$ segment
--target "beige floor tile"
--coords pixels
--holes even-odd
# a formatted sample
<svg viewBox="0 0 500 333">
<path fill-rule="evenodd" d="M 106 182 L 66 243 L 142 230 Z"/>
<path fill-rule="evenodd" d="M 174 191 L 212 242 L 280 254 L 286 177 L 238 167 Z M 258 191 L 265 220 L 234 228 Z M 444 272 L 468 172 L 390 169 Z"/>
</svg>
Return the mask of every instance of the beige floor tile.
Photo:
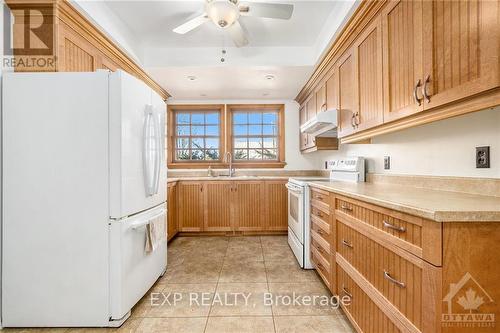
<svg viewBox="0 0 500 333">
<path fill-rule="evenodd" d="M 297 262 L 292 263 L 288 262 L 278 261 L 265 261 L 266 272 L 268 281 L 271 282 L 298 282 L 315 281 L 319 281 L 318 277 L 314 271 L 315 270 L 305 270 L 301 269 Z"/>
<path fill-rule="evenodd" d="M 157 295 L 150 303 L 149 310 L 145 313 L 144 317 L 156 317 L 160 318 L 167 317 L 203 317 L 208 316 L 214 292 L 216 287 L 216 283 L 210 284 L 167 284 L 162 293 Z"/>
<path fill-rule="evenodd" d="M 141 333 L 203 333 L 206 325 L 207 318 L 199 317 L 201 318 L 147 318 L 143 319 L 136 332 Z"/>
<path fill-rule="evenodd" d="M 229 237 L 229 245 L 236 245 L 234 244 L 241 245 L 248 245 L 253 244 L 258 245 L 262 244 L 259 236 L 237 236 L 235 237 Z"/>
<path fill-rule="evenodd" d="M 294 263 L 298 262 L 292 251 L 288 246 L 265 246 L 267 247 L 263 247 L 264 261 L 281 261 L 289 263 Z"/>
<path fill-rule="evenodd" d="M 273 297 L 273 304 L 272 309 L 274 315 L 323 315 L 323 316 L 340 314 L 338 309 L 337 300 L 332 298 L 331 294 L 325 286 L 321 282 L 312 281 L 305 283 L 269 283 L 269 290 Z"/>
<path fill-rule="evenodd" d="M 205 333 L 274 333 L 273 321 L 273 317 L 209 317 Z"/>
<path fill-rule="evenodd" d="M 165 276 L 166 281 L 170 283 L 210 283 L 217 282 L 219 278 L 220 273 L 222 266 L 222 261 L 218 261 L 216 262 L 204 262 L 200 263 L 196 262 L 186 262 L 182 265 L 171 269 L 167 269 Z"/>
<path fill-rule="evenodd" d="M 220 276 L 219 282 L 267 282 L 265 269 L 264 262 L 255 261 L 241 262 L 225 261 Z"/>
<path fill-rule="evenodd" d="M 261 243 L 263 247 L 278 246 L 288 246 L 288 239 L 286 235 L 282 236 L 261 236 Z"/>
<path fill-rule="evenodd" d="M 264 302 L 264 295 L 269 292 L 267 283 L 219 283 L 217 289 L 213 305 L 210 312 L 210 316 L 259 316 L 272 315 L 271 306 L 266 306 Z"/>
<path fill-rule="evenodd" d="M 341 316 L 290 316 L 274 317 L 276 333 L 347 333 L 347 332 L 341 321 Z"/>
<path fill-rule="evenodd" d="M 241 245 L 235 246 L 230 246 L 227 251 L 224 260 L 227 261 L 241 262 L 246 261 L 262 261 L 264 260 L 262 247 L 258 243 L 258 245 L 245 246 Z"/>
</svg>

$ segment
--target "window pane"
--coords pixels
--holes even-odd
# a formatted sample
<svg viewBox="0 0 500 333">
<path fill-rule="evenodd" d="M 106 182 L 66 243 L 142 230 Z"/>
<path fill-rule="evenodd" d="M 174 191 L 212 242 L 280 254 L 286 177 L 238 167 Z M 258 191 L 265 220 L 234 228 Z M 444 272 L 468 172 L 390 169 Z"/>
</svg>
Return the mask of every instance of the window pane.
<svg viewBox="0 0 500 333">
<path fill-rule="evenodd" d="M 248 126 L 244 125 L 235 125 L 234 127 L 234 131 L 233 135 L 239 136 L 243 135 L 247 135 L 248 133 Z"/>
<path fill-rule="evenodd" d="M 249 152 L 249 159 L 262 159 L 262 150 L 260 149 L 250 149 Z"/>
<path fill-rule="evenodd" d="M 233 123 L 236 124 L 247 124 L 248 122 L 248 120 L 247 113 L 243 113 L 237 112 L 233 114 Z"/>
<path fill-rule="evenodd" d="M 268 160 L 276 160 L 277 158 L 277 150 L 275 149 L 264 149 L 263 154 L 263 159 Z"/>
<path fill-rule="evenodd" d="M 277 126 L 271 125 L 264 125 L 263 128 L 263 134 L 266 135 L 278 135 L 277 130 Z"/>
<path fill-rule="evenodd" d="M 194 149 L 204 149 L 204 139 L 202 138 L 192 138 L 191 143 L 191 148 Z"/>
<path fill-rule="evenodd" d="M 218 150 L 211 149 L 206 151 L 206 160 L 219 160 L 220 158 L 219 150 Z"/>
<path fill-rule="evenodd" d="M 203 125 L 205 122 L 205 114 L 203 113 L 193 113 L 191 116 L 191 124 L 196 125 Z"/>
<path fill-rule="evenodd" d="M 189 136 L 190 134 L 190 127 L 188 126 L 177 126 L 177 135 L 180 136 Z"/>
<path fill-rule="evenodd" d="M 234 148 L 237 149 L 244 148 L 248 148 L 248 142 L 247 138 L 235 138 L 234 141 Z"/>
<path fill-rule="evenodd" d="M 250 125 L 249 128 L 249 135 L 262 135 L 262 126 L 260 125 Z"/>
<path fill-rule="evenodd" d="M 218 125 L 219 123 L 219 114 L 217 113 L 207 113 L 206 116 L 206 124 L 213 124 Z"/>
<path fill-rule="evenodd" d="M 189 160 L 189 151 L 187 150 L 177 150 L 175 159 L 178 160 Z"/>
<path fill-rule="evenodd" d="M 189 139 L 187 138 L 178 138 L 176 144 L 176 148 L 185 148 L 185 149 L 189 148 Z"/>
<path fill-rule="evenodd" d="M 262 148 L 262 138 L 250 138 L 248 139 L 249 143 L 249 148 Z"/>
<path fill-rule="evenodd" d="M 177 117 L 176 121 L 178 125 L 189 124 L 189 113 L 177 113 Z"/>
<path fill-rule="evenodd" d="M 218 149 L 219 147 L 219 139 L 216 139 L 208 138 L 206 139 L 205 140 L 205 148 Z"/>
<path fill-rule="evenodd" d="M 250 113 L 249 116 L 249 124 L 261 124 L 262 122 L 262 113 L 258 112 L 260 113 Z"/>
<path fill-rule="evenodd" d="M 277 124 L 277 113 L 264 113 L 263 116 L 263 123 L 266 124 Z"/>
<path fill-rule="evenodd" d="M 219 136 L 219 127 L 217 126 L 206 126 L 206 131 L 205 135 L 210 136 Z"/>
<path fill-rule="evenodd" d="M 194 160 L 204 160 L 205 156 L 205 155 L 204 151 L 200 150 L 193 150 L 191 154 L 191 159 Z"/>
<path fill-rule="evenodd" d="M 191 126 L 191 135 L 194 136 L 201 136 L 205 135 L 205 127 L 203 126 Z"/>
<path fill-rule="evenodd" d="M 263 141 L 263 147 L 266 148 L 277 148 L 277 138 L 264 138 Z"/>
<path fill-rule="evenodd" d="M 248 151 L 244 149 L 236 149 L 234 152 L 233 160 L 244 160 L 248 159 Z"/>
</svg>

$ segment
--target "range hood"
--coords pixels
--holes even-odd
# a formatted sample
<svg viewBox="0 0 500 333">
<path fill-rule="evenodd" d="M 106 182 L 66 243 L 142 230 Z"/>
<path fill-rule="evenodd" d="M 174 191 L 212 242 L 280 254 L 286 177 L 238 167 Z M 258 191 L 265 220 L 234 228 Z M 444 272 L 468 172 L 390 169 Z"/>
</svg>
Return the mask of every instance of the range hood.
<svg viewBox="0 0 500 333">
<path fill-rule="evenodd" d="M 337 137 L 337 128 L 338 120 L 337 116 L 338 110 L 336 109 L 330 109 L 325 111 L 317 113 L 316 115 L 306 122 L 300 127 L 300 131 L 317 137 Z"/>
</svg>

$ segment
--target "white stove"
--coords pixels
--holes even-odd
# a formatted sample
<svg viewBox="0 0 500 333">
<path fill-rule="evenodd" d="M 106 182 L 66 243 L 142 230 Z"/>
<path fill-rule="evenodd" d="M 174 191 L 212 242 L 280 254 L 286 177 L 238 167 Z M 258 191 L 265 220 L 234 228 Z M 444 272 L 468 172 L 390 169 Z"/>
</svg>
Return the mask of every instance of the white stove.
<svg viewBox="0 0 500 333">
<path fill-rule="evenodd" d="M 310 259 L 310 192 L 308 182 L 315 181 L 335 181 L 364 182 L 365 178 L 365 165 L 364 158 L 360 157 L 352 157 L 327 162 L 327 167 L 330 171 L 330 177 L 298 177 L 290 178 L 286 186 L 288 189 L 288 242 L 301 267 L 305 269 L 313 269 Z"/>
</svg>

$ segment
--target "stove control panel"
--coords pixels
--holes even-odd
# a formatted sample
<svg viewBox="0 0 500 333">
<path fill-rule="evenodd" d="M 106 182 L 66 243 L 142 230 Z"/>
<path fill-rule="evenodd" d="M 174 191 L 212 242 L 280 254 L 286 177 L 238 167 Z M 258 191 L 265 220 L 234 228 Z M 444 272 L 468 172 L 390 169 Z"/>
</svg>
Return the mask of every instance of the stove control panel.
<svg viewBox="0 0 500 333">
<path fill-rule="evenodd" d="M 340 159 L 327 161 L 327 169 L 330 170 L 330 179 L 333 180 L 349 181 L 360 182 L 358 181 L 364 182 L 365 178 L 365 161 L 363 157 L 349 157 Z"/>
</svg>

